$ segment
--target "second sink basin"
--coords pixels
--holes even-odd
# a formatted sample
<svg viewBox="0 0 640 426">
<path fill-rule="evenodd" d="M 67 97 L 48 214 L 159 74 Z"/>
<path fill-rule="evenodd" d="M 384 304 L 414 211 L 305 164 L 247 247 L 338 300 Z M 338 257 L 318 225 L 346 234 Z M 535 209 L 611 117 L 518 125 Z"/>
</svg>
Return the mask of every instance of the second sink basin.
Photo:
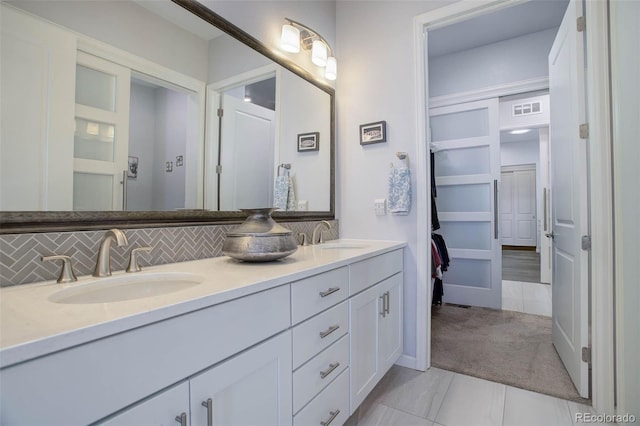
<svg viewBox="0 0 640 426">
<path fill-rule="evenodd" d="M 86 283 L 77 284 L 57 291 L 50 296 L 49 300 L 55 303 L 70 304 L 84 304 L 107 303 L 138 299 L 166 294 L 175 292 L 198 285 L 203 281 L 203 277 L 189 273 L 166 272 L 168 273 L 140 274 L 128 274 L 115 277 L 99 278 Z"/>
</svg>

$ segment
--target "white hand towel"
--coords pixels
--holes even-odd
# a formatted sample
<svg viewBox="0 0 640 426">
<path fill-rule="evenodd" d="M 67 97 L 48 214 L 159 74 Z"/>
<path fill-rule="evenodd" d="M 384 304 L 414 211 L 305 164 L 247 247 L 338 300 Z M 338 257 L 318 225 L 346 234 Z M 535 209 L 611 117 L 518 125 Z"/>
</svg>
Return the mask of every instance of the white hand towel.
<svg viewBox="0 0 640 426">
<path fill-rule="evenodd" d="M 389 177 L 389 182 L 388 207 L 391 214 L 398 215 L 408 215 L 411 207 L 411 178 L 410 169 L 406 167 L 394 168 L 391 169 Z"/>
<path fill-rule="evenodd" d="M 289 192 L 289 176 L 278 176 L 275 178 L 274 193 L 274 207 L 281 210 L 287 210 L 287 203 Z"/>
<path fill-rule="evenodd" d="M 295 211 L 296 209 L 296 199 L 295 195 L 293 178 L 290 174 L 288 177 L 288 191 L 287 202 L 286 207 L 287 211 Z"/>
</svg>

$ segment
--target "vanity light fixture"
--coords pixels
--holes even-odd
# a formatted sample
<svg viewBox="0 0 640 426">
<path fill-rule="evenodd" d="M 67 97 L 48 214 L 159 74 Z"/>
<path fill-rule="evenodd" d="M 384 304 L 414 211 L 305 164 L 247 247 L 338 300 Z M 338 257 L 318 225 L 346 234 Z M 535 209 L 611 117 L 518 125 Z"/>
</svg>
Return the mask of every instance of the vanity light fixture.
<svg viewBox="0 0 640 426">
<path fill-rule="evenodd" d="M 531 131 L 531 129 L 516 129 L 518 130 L 513 130 L 508 133 L 516 135 L 523 134 L 527 133 Z"/>
<path fill-rule="evenodd" d="M 287 52 L 296 53 L 300 52 L 300 44 L 306 50 L 311 50 L 311 59 L 313 63 L 321 67 L 325 67 L 325 77 L 329 80 L 335 80 L 337 76 L 337 63 L 332 50 L 329 44 L 320 34 L 308 27 L 296 21 L 286 18 L 285 19 L 287 23 L 283 25 L 281 34 L 280 47 Z"/>
</svg>

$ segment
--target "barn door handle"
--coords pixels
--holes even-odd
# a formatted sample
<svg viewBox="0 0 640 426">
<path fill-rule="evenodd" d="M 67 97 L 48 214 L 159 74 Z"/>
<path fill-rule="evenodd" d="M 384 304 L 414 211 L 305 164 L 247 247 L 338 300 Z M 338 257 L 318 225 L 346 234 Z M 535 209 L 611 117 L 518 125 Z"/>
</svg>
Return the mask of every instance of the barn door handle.
<svg viewBox="0 0 640 426">
<path fill-rule="evenodd" d="M 498 180 L 494 178 L 494 233 L 494 239 L 498 239 Z"/>
</svg>

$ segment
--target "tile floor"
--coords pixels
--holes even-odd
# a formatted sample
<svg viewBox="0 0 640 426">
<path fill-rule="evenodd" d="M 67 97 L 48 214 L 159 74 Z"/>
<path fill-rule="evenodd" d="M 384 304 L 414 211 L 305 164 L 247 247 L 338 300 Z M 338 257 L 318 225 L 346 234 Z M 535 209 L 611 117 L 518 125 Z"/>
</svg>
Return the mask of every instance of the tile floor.
<svg viewBox="0 0 640 426">
<path fill-rule="evenodd" d="M 538 283 L 502 280 L 502 309 L 552 317 L 552 306 L 551 285 Z"/>
<path fill-rule="evenodd" d="M 577 412 L 595 414 L 592 407 L 497 383 L 436 368 L 423 372 L 397 366 L 393 366 L 345 425 L 350 426 L 482 426 L 573 426 L 578 424 L 576 417 Z M 503 280 L 503 309 L 551 317 L 551 286 L 546 284 Z"/>
<path fill-rule="evenodd" d="M 576 413 L 594 413 L 592 407 L 509 386 L 435 368 L 422 372 L 398 366 L 393 366 L 345 425 L 352 426 L 472 426 L 573 426 L 579 424 L 576 420 Z"/>
</svg>

